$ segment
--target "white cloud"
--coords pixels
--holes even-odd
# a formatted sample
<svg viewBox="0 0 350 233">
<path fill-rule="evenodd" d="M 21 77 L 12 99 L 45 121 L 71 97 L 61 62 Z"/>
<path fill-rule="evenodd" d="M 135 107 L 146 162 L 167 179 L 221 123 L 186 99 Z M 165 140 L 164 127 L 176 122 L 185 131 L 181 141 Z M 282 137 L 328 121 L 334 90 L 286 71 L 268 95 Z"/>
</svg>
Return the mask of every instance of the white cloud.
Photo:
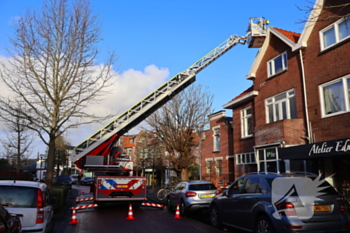
<svg viewBox="0 0 350 233">
<path fill-rule="evenodd" d="M 162 84 L 166 81 L 169 75 L 169 70 L 166 68 L 159 68 L 155 65 L 149 65 L 142 71 L 131 69 L 121 72 L 118 76 L 117 82 L 110 89 L 111 94 L 105 97 L 105 100 L 98 104 L 92 105 L 86 111 L 101 115 L 115 112 L 119 113 L 115 117 L 122 113 L 151 93 Z M 65 138 L 73 145 L 81 144 L 80 143 L 109 122 L 105 122 L 102 124 L 93 124 L 79 127 L 78 129 L 72 129 L 66 133 Z M 6 96 L 10 93 L 6 86 L 0 80 L 0 90 L 1 96 Z M 34 148 L 33 151 L 40 151 L 40 153 L 44 153 L 46 146 L 37 143 L 37 147 L 41 149 Z M 8 64 L 8 58 L 2 57 L 0 55 L 0 63 Z M 129 133 L 136 133 L 135 129 Z M 1 121 L 0 123 L 0 129 L 1 127 Z"/>
</svg>

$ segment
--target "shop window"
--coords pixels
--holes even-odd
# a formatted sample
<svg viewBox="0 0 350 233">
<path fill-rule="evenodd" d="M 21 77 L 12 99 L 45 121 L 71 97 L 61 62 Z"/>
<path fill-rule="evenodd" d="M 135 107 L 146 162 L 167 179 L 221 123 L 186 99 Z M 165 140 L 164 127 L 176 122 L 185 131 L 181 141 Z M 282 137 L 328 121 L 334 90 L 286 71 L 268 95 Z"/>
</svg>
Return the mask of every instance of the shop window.
<svg viewBox="0 0 350 233">
<path fill-rule="evenodd" d="M 248 108 L 241 110 L 241 122 L 242 138 L 247 137 L 248 137 L 252 136 L 253 132 L 253 124 L 252 109 L 253 108 L 249 107 Z"/>
<path fill-rule="evenodd" d="M 268 147 L 270 148 L 265 148 L 259 149 L 257 150 L 259 161 L 259 172 L 271 172 L 280 173 L 285 172 L 285 165 L 283 161 L 280 161 L 278 154 L 278 147 Z"/>
<path fill-rule="evenodd" d="M 283 71 L 287 69 L 288 68 L 287 59 L 287 53 L 285 52 L 268 61 L 267 65 L 268 67 L 268 77 L 270 77 Z"/>
<path fill-rule="evenodd" d="M 350 86 L 350 75 L 332 81 L 320 86 L 319 88 L 321 100 L 322 117 L 329 116 L 349 112 L 350 110 L 349 104 L 350 100 L 350 96 L 348 91 L 347 91 Z"/>
<path fill-rule="evenodd" d="M 324 50 L 348 38 L 350 38 L 350 18 L 345 19 L 343 18 L 330 25 L 324 29 L 320 31 L 320 36 L 321 50 Z"/>
<path fill-rule="evenodd" d="M 266 105 L 266 112 L 267 120 L 266 118 L 267 123 L 270 123 L 285 119 L 294 119 L 297 117 L 296 110 L 295 92 L 294 89 L 293 89 L 286 92 L 284 92 L 270 98 L 266 99 L 265 103 Z"/>
</svg>

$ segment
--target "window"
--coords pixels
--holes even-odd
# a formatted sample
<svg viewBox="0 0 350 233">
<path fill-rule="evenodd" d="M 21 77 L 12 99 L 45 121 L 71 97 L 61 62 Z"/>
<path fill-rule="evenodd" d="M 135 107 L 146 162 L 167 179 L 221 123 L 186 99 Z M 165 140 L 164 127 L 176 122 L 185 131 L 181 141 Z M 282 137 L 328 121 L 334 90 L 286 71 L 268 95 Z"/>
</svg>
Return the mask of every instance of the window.
<svg viewBox="0 0 350 233">
<path fill-rule="evenodd" d="M 287 53 L 285 52 L 272 59 L 267 62 L 268 70 L 268 77 L 270 77 L 282 71 L 287 69 L 288 68 L 287 59 Z"/>
<path fill-rule="evenodd" d="M 214 147 L 214 149 L 213 147 L 214 151 L 220 151 L 220 129 L 221 128 L 217 127 L 213 129 L 214 133 L 213 131 L 214 144 L 213 142 Z"/>
<path fill-rule="evenodd" d="M 247 137 L 248 137 L 252 136 L 253 132 L 253 122 L 252 113 L 252 109 L 253 108 L 249 107 L 248 108 L 241 110 L 241 122 L 242 138 Z"/>
<path fill-rule="evenodd" d="M 216 167 L 216 176 L 221 176 L 222 174 L 222 158 L 217 158 L 215 159 Z"/>
<path fill-rule="evenodd" d="M 234 182 L 230 187 L 228 191 L 229 196 L 230 195 L 235 194 L 240 194 L 242 190 L 243 185 L 246 178 L 244 177 L 242 178 L 241 178 Z"/>
<path fill-rule="evenodd" d="M 332 81 L 320 86 L 319 89 L 320 90 L 321 102 L 322 116 L 326 116 L 335 115 L 341 113 L 350 112 L 349 102 L 350 94 L 349 96 L 350 80 L 350 75 L 346 76 Z"/>
<path fill-rule="evenodd" d="M 259 172 L 274 172 L 278 173 L 285 172 L 285 166 L 284 162 L 280 161 L 278 154 L 278 147 L 271 147 L 267 148 L 259 149 L 257 150 L 260 168 Z"/>
<path fill-rule="evenodd" d="M 322 50 L 326 49 L 350 37 L 350 18 L 346 18 L 348 19 L 343 19 L 339 20 L 331 25 L 320 31 L 320 35 L 321 49 Z"/>
<path fill-rule="evenodd" d="M 127 156 L 130 157 L 131 157 L 132 148 L 127 148 Z"/>
<path fill-rule="evenodd" d="M 266 112 L 267 120 L 266 118 L 267 123 L 269 123 L 285 119 L 294 119 L 297 117 L 296 114 L 296 107 L 295 94 L 294 89 L 285 92 L 277 95 L 266 100 L 265 105 L 266 103 Z"/>
<path fill-rule="evenodd" d="M 248 179 L 247 177 L 246 183 L 244 188 L 243 193 L 261 193 L 261 189 L 260 185 L 259 178 L 257 178 L 249 177 Z"/>
<path fill-rule="evenodd" d="M 236 158 L 236 163 L 237 165 L 250 164 L 256 164 L 255 155 L 253 152 L 252 153 L 248 153 L 238 154 L 236 156 L 237 160 Z"/>
<path fill-rule="evenodd" d="M 212 172 L 212 160 L 206 160 L 206 172 L 207 174 L 211 174 Z"/>
<path fill-rule="evenodd" d="M 134 138 L 131 138 L 130 140 L 130 144 L 133 144 L 134 142 Z"/>
</svg>

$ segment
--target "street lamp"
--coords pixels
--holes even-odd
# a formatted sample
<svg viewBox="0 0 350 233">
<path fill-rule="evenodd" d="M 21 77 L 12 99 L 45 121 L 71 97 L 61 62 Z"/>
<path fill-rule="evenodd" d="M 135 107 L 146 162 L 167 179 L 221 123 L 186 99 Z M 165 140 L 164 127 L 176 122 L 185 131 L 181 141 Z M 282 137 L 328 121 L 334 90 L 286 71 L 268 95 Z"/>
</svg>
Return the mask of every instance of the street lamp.
<svg viewBox="0 0 350 233">
<path fill-rule="evenodd" d="M 39 179 L 40 183 L 42 179 L 42 162 L 43 158 L 44 157 L 40 156 L 40 181 Z"/>
</svg>

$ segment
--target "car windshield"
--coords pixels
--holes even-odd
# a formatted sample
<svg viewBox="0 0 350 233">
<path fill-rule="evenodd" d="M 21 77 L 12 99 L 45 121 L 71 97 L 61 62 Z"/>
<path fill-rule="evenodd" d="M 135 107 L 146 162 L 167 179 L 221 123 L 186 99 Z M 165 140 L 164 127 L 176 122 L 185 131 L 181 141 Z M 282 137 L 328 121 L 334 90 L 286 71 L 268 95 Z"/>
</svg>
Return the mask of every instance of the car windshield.
<svg viewBox="0 0 350 233">
<path fill-rule="evenodd" d="M 27 187 L 5 186 L 0 186 L 0 204 L 4 206 L 5 207 L 19 207 L 32 208 L 36 207 L 37 193 L 37 189 L 35 188 Z"/>
<path fill-rule="evenodd" d="M 217 189 L 214 184 L 208 183 L 206 184 L 192 184 L 189 186 L 189 190 L 195 191 L 208 190 L 215 190 Z"/>
</svg>

